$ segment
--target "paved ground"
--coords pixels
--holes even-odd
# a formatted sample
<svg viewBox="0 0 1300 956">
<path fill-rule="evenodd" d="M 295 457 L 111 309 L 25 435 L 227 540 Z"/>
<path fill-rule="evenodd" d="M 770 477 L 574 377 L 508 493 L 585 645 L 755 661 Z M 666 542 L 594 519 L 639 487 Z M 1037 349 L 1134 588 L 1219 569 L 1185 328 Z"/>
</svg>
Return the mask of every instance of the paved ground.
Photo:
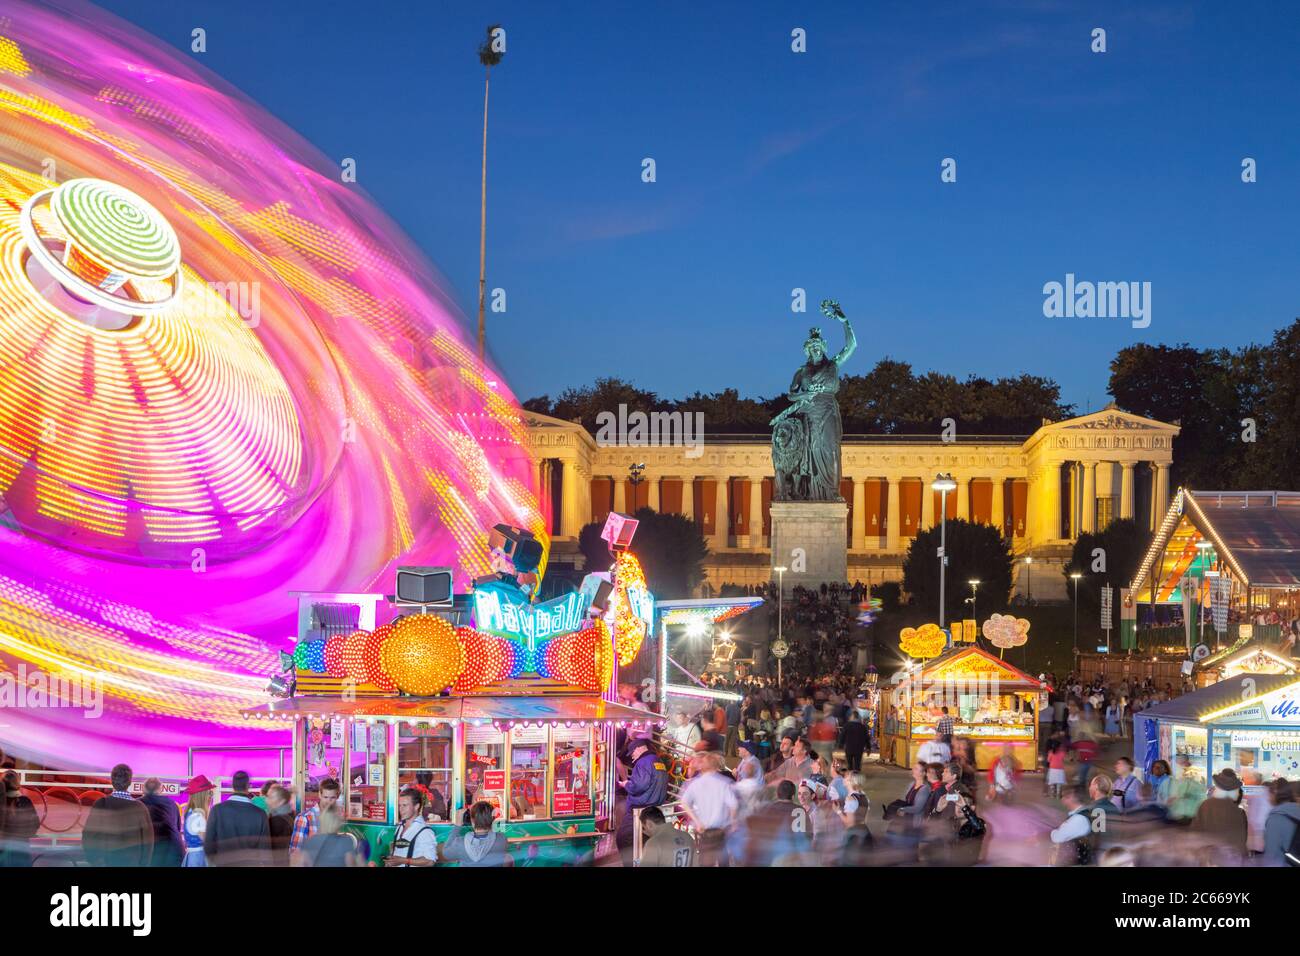
<svg viewBox="0 0 1300 956">
<path fill-rule="evenodd" d="M 977 795 L 980 815 L 988 822 L 993 839 L 987 840 L 988 852 L 986 862 L 1007 865 L 1042 865 L 1048 862 L 1048 846 L 1041 836 L 1061 822 L 1066 814 L 1062 804 L 1044 793 L 1045 773 L 1036 772 L 1023 775 L 1014 803 L 1007 805 L 990 805 L 985 801 L 986 779 L 981 773 Z M 886 824 L 881 815 L 883 806 L 903 796 L 910 785 L 910 772 L 896 766 L 880 763 L 878 755 L 864 757 L 863 773 L 866 783 L 866 791 L 871 803 L 868 824 L 874 835 L 883 833 Z M 1132 741 L 1125 737 L 1103 742 L 1094 768 L 1114 777 L 1113 763 L 1120 756 L 1132 756 Z M 612 839 L 598 850 L 598 865 L 619 865 L 617 854 L 613 853 Z"/>
</svg>

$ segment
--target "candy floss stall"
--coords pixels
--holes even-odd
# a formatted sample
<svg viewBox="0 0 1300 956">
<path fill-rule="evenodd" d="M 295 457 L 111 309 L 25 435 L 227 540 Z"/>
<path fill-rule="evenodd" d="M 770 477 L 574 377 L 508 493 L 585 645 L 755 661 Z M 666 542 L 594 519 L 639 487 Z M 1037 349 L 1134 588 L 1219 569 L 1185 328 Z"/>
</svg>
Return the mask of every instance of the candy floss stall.
<svg viewBox="0 0 1300 956">
<path fill-rule="evenodd" d="M 562 865 L 592 853 L 601 834 L 611 828 L 618 730 L 649 730 L 663 720 L 658 714 L 617 702 L 618 668 L 635 662 L 654 617 L 654 602 L 630 545 L 637 521 L 611 513 L 603 532 L 616 559 L 608 572 L 587 575 L 581 590 L 536 603 L 541 546 L 528 531 L 499 524 L 491 532 L 494 573 L 475 580 L 469 593 L 453 595 L 447 568 L 399 569 L 395 595 L 299 594 L 299 640 L 272 689 L 278 698 L 244 712 L 251 717 L 293 724 L 293 782 L 302 805 L 312 806 L 321 780 L 338 779 L 347 829 L 368 842 L 372 860 L 387 854 L 395 832 L 398 793 L 417 786 L 426 794 L 425 816 L 441 843 L 462 832 L 466 809 L 480 799 L 492 803 L 517 863 Z M 376 625 L 386 603 L 392 621 Z"/>
<path fill-rule="evenodd" d="M 892 683 L 883 687 L 879 696 L 882 760 L 909 768 L 918 758 L 919 747 L 938 736 L 938 723 L 945 705 L 954 722 L 953 737 L 971 739 L 977 768 L 983 770 L 991 766 L 1009 744 L 1022 769 L 1033 770 L 1037 767 L 1039 725 L 1038 720 L 1049 686 L 978 647 L 961 644 L 921 664 L 913 663 L 897 674 Z"/>
</svg>

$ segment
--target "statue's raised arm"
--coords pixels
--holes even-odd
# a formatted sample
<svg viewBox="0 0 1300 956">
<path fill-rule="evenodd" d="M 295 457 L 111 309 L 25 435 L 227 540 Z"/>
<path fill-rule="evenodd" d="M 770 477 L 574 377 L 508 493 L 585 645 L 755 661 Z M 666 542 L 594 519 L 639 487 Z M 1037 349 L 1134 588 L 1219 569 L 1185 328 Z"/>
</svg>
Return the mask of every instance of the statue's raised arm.
<svg viewBox="0 0 1300 956">
<path fill-rule="evenodd" d="M 773 497 L 777 501 L 843 501 L 840 495 L 842 426 L 838 400 L 840 366 L 855 352 L 856 337 L 837 301 L 826 299 L 821 304 L 821 312 L 845 327 L 845 346 L 835 357 L 829 357 L 821 328 L 813 327 L 803 345 L 806 361 L 796 371 L 787 395 L 790 405 L 772 419 L 772 457 L 776 480 Z"/>
<path fill-rule="evenodd" d="M 856 348 L 856 338 L 850 323 L 838 302 L 834 300 L 828 299 L 822 301 L 820 308 L 823 315 L 838 321 L 844 326 L 845 336 L 845 344 L 842 349 L 833 359 L 837 366 L 842 366 L 854 352 Z"/>
</svg>

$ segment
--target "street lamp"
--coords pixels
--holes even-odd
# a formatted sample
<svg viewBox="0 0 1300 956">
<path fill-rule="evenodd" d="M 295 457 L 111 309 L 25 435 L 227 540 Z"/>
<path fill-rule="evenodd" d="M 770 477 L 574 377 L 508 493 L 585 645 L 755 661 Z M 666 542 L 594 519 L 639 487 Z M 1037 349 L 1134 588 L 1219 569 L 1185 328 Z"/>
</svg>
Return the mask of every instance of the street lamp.
<svg viewBox="0 0 1300 956">
<path fill-rule="evenodd" d="M 786 566 L 778 566 L 773 569 L 777 572 L 779 581 L 778 588 L 778 642 L 783 643 L 783 574 L 788 570 Z M 782 684 L 782 658 L 778 657 L 778 685 Z"/>
<path fill-rule="evenodd" d="M 941 474 L 937 475 L 931 486 L 933 490 L 941 493 L 941 542 L 937 555 L 940 561 L 939 621 L 940 628 L 944 627 L 945 619 L 944 601 L 945 597 L 945 573 L 947 561 L 946 552 L 946 497 L 947 493 L 956 489 L 956 483 L 950 474 Z"/>
<path fill-rule="evenodd" d="M 970 599 L 972 612 L 971 617 L 977 621 L 976 603 L 978 586 L 982 583 L 977 579 L 972 579 L 967 582 L 972 587 L 972 595 Z"/>
<path fill-rule="evenodd" d="M 1026 565 L 1027 603 L 1032 603 L 1032 566 L 1033 560 L 1032 555 L 1026 555 L 1024 560 Z"/>
<path fill-rule="evenodd" d="M 634 515 L 637 510 L 637 491 L 638 487 L 644 480 L 645 463 L 635 463 L 628 466 L 629 476 L 629 482 L 632 487 L 632 500 L 629 512 Z"/>
<path fill-rule="evenodd" d="M 1072 572 L 1069 577 L 1074 581 L 1074 652 L 1077 668 L 1078 646 L 1078 585 L 1082 575 L 1080 572 Z"/>
<path fill-rule="evenodd" d="M 1207 590 L 1205 584 L 1207 574 L 1206 565 L 1210 557 L 1210 551 L 1214 545 L 1209 540 L 1203 539 L 1196 542 L 1196 547 L 1198 551 L 1199 565 L 1201 572 L 1201 584 L 1198 590 L 1198 608 L 1199 628 L 1198 643 L 1204 644 L 1204 596 Z"/>
</svg>

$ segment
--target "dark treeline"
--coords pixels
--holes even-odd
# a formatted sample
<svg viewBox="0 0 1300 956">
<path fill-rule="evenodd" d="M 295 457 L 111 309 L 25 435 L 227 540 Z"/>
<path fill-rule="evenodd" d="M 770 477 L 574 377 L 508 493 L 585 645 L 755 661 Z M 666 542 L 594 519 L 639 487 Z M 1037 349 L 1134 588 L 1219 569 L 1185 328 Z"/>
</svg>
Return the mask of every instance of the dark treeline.
<svg viewBox="0 0 1300 956">
<path fill-rule="evenodd" d="M 971 376 L 963 381 L 939 372 L 914 373 L 910 364 L 885 358 L 867 374 L 844 376 L 838 395 L 845 433 L 854 434 L 938 433 L 944 418 L 954 418 L 959 434 L 1031 434 L 1045 418 L 1055 420 L 1073 415 L 1074 407 L 1061 403 L 1057 384 L 1048 379 L 1027 374 L 994 380 Z M 578 420 L 594 434 L 600 412 L 616 413 L 621 403 L 631 411 L 663 411 L 702 412 L 706 433 L 768 434 L 770 419 L 789 403 L 785 395 L 757 399 L 741 397 L 734 388 L 707 395 L 699 392 L 679 400 L 666 399 L 617 378 L 601 378 L 592 386 L 565 389 L 554 401 L 547 394 L 524 402 L 523 408 L 569 421 Z"/>
<path fill-rule="evenodd" d="M 1201 490 L 1295 490 L 1300 479 L 1300 324 L 1300 319 L 1276 333 L 1271 343 L 1237 349 L 1197 349 L 1185 344 L 1175 346 L 1138 344 L 1121 350 L 1112 362 L 1109 390 L 1120 407 L 1134 413 L 1181 425 L 1181 433 L 1174 441 L 1173 483 Z"/>
<path fill-rule="evenodd" d="M 1182 426 L 1174 447 L 1173 484 L 1204 490 L 1260 489 L 1295 490 L 1300 482 L 1300 323 L 1300 319 L 1275 334 L 1271 342 L 1237 349 L 1198 349 L 1190 346 L 1138 344 L 1122 349 L 1110 364 L 1109 393 L 1123 410 Z M 1045 420 L 1059 420 L 1079 413 L 1074 406 L 1060 402 L 1059 386 L 1048 378 L 1026 374 L 994 380 L 971 376 L 963 380 L 939 372 L 915 373 L 910 364 L 885 357 L 868 374 L 845 376 L 838 395 L 846 434 L 939 434 L 944 418 L 954 418 L 959 435 L 1029 435 Z M 733 388 L 672 401 L 616 378 L 601 378 L 593 385 L 566 389 L 554 400 L 545 395 L 525 401 L 523 408 L 565 420 L 578 420 L 595 434 L 599 413 L 617 413 L 620 403 L 632 411 L 703 412 L 705 433 L 769 434 L 768 421 L 788 403 L 786 397 L 744 398 Z"/>
</svg>

